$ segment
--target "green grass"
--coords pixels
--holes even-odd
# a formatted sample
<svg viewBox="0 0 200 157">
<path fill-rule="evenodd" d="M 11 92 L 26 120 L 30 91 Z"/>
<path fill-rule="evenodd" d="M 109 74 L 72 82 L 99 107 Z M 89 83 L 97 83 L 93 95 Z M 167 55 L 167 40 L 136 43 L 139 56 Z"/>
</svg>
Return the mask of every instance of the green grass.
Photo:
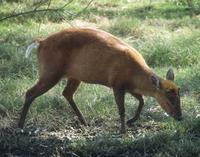
<svg viewBox="0 0 200 157">
<path fill-rule="evenodd" d="M 45 151 L 47 156 L 66 156 L 73 152 L 81 156 L 102 156 L 106 157 L 117 156 L 153 156 L 157 157 L 166 156 L 200 156 L 200 151 L 199 147 L 200 133 L 200 63 L 200 16 L 197 8 L 195 13 L 182 4 L 178 6 L 174 3 L 162 1 L 153 1 L 150 5 L 148 0 L 144 0 L 140 2 L 129 2 L 125 0 L 108 0 L 94 1 L 88 9 L 83 11 L 78 17 L 74 15 L 82 10 L 86 5 L 85 1 L 74 0 L 73 2 L 58 14 L 54 13 L 40 13 L 17 17 L 6 21 L 0 22 L 0 152 L 5 155 L 38 156 L 44 156 Z M 27 118 L 26 128 L 23 133 L 17 129 L 12 129 L 12 125 L 15 124 L 24 100 L 25 91 L 36 83 L 38 75 L 37 72 L 37 60 L 34 51 L 29 59 L 24 58 L 24 54 L 28 44 L 35 38 L 40 37 L 45 37 L 52 33 L 73 26 L 93 26 L 108 31 L 117 36 L 139 51 L 144 57 L 146 61 L 161 77 L 165 77 L 166 72 L 168 67 L 172 65 L 174 68 L 176 76 L 176 82 L 181 89 L 181 99 L 184 121 L 177 123 L 171 118 L 165 116 L 163 111 L 153 98 L 145 98 L 145 106 L 142 112 L 140 120 L 137 121 L 132 128 L 128 128 L 128 133 L 122 136 L 118 134 L 120 124 L 117 109 L 111 89 L 97 85 L 90 85 L 82 84 L 76 93 L 75 100 L 90 126 L 86 127 L 80 126 L 78 120 L 62 95 L 66 81 L 62 81 L 48 92 L 34 101 Z M 0 17 L 12 13 L 15 8 L 19 11 L 26 11 L 31 10 L 34 2 L 20 1 L 3 1 L 0 7 Z M 131 118 L 136 110 L 138 103 L 132 96 L 126 95 L 126 119 Z M 63 5 L 65 1 L 60 0 L 58 1 L 52 1 L 51 7 L 55 8 Z M 73 16 L 69 15 L 66 11 L 73 12 Z M 41 130 L 37 133 L 33 133 L 39 128 Z M 42 7 L 46 8 L 47 4 Z"/>
</svg>

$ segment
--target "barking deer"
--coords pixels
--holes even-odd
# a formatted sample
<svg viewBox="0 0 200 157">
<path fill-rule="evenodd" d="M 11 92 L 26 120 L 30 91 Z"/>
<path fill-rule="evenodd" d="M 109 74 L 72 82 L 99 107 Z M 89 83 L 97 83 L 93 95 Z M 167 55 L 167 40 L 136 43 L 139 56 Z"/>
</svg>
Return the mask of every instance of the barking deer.
<svg viewBox="0 0 200 157">
<path fill-rule="evenodd" d="M 174 74 L 172 69 L 170 68 L 167 73 L 166 79 L 162 79 L 157 75 L 154 72 L 146 63 L 141 54 L 114 36 L 104 31 L 96 29 L 82 28 L 78 29 L 70 28 L 51 35 L 45 39 L 35 40 L 27 49 L 26 56 L 30 55 L 33 48 L 38 48 L 39 74 L 39 79 L 36 85 L 35 85 L 26 92 L 25 100 L 19 121 L 18 127 L 23 128 L 28 110 L 32 102 L 38 97 L 46 92 L 58 83 L 63 78 L 68 78 L 67 84 L 63 92 L 63 95 L 69 103 L 82 124 L 87 125 L 86 120 L 74 101 L 73 96 L 81 82 L 103 85 L 112 88 L 120 117 L 121 125 L 120 132 L 126 133 L 124 98 L 127 91 L 139 101 L 139 105 L 133 118 L 132 118 L 127 121 L 127 125 L 130 125 L 138 119 L 144 104 L 143 96 L 149 96 L 154 97 L 165 111 L 176 120 L 181 120 L 182 118 L 180 103 L 179 87 L 173 82 L 174 78 Z"/>
</svg>

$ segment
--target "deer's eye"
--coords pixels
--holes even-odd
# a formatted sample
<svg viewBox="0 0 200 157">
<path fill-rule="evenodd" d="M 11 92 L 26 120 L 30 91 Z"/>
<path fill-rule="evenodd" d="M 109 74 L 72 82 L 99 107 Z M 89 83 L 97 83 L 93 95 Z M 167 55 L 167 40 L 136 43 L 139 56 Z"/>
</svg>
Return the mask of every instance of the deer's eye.
<svg viewBox="0 0 200 157">
<path fill-rule="evenodd" d="M 179 95 L 179 91 L 178 93 L 173 89 L 171 89 L 167 91 L 168 96 L 175 96 Z"/>
</svg>

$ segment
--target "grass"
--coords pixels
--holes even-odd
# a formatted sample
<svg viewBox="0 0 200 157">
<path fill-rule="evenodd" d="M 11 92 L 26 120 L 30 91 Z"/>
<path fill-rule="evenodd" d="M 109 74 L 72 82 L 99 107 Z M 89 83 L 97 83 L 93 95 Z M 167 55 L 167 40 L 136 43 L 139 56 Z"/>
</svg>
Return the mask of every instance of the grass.
<svg viewBox="0 0 200 157">
<path fill-rule="evenodd" d="M 199 143 L 200 139 L 200 104 L 200 64 L 199 60 L 200 56 L 200 16 L 198 10 L 194 13 L 185 6 L 163 1 L 153 1 L 151 4 L 146 0 L 139 2 L 134 2 L 123 0 L 110 0 L 94 1 L 91 6 L 77 17 L 70 16 L 66 11 L 72 12 L 75 14 L 83 9 L 86 5 L 85 1 L 74 0 L 66 9 L 61 11 L 59 15 L 52 13 L 27 15 L 0 22 L 0 113 L 0 152 L 5 156 L 68 156 L 74 154 L 81 156 L 102 156 L 106 157 L 117 156 L 153 156 L 157 157 L 166 156 L 192 156 L 192 157 L 200 155 Z M 24 93 L 37 81 L 37 64 L 36 55 L 33 53 L 30 59 L 25 59 L 24 53 L 27 46 L 35 37 L 45 37 L 49 34 L 71 26 L 76 26 L 88 26 L 97 27 L 110 32 L 119 37 L 130 45 L 138 50 L 144 57 L 147 62 L 161 77 L 165 77 L 167 69 L 171 64 L 173 66 L 176 74 L 176 82 L 181 89 L 181 99 L 184 121 L 179 123 L 170 118 L 165 116 L 163 111 L 158 105 L 153 98 L 145 98 L 145 106 L 142 112 L 140 120 L 137 121 L 132 128 L 128 128 L 128 133 L 122 136 L 118 134 L 119 124 L 119 117 L 112 92 L 111 90 L 103 86 L 82 84 L 76 94 L 75 100 L 91 127 L 86 127 L 80 126 L 77 118 L 68 104 L 61 94 L 67 81 L 62 81 L 47 93 L 37 99 L 32 105 L 27 118 L 26 128 L 21 133 L 21 130 L 11 128 L 17 119 L 24 100 Z M 15 7 L 19 10 L 30 10 L 33 4 L 27 1 L 3 1 L 0 7 L 0 18 L 12 12 Z M 128 94 L 126 97 L 126 119 L 131 118 L 137 107 L 138 102 Z M 60 0 L 58 1 L 52 1 L 51 7 L 58 7 L 66 2 Z"/>
</svg>

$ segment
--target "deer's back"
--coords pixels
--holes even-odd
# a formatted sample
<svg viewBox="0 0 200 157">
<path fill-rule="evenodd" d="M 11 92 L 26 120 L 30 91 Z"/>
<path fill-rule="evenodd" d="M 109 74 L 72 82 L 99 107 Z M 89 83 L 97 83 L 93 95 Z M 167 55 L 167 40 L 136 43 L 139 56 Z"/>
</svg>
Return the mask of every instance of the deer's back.
<svg viewBox="0 0 200 157">
<path fill-rule="evenodd" d="M 98 30 L 94 29 L 68 29 L 52 35 L 44 40 L 42 46 L 40 47 L 41 53 L 39 54 L 39 58 L 43 58 L 42 63 L 52 64 L 53 67 L 60 69 L 62 69 L 66 77 L 70 78 L 74 78 L 88 83 L 94 83 L 103 84 L 108 86 L 112 86 L 112 84 L 119 80 L 122 81 L 126 81 L 126 78 L 143 66 L 147 66 L 145 62 L 141 55 L 136 51 L 128 46 L 112 35 L 103 31 Z"/>
</svg>

